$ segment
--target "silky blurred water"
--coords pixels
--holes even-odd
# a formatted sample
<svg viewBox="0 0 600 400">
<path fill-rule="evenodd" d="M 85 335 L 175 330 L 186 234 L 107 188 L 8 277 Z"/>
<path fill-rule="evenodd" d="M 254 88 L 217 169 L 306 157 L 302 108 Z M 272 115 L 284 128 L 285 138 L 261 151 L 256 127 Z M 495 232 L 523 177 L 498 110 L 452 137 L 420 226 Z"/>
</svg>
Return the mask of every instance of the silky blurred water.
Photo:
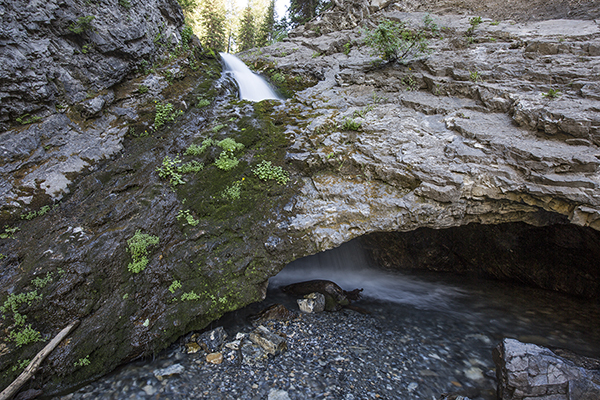
<svg viewBox="0 0 600 400">
<path fill-rule="evenodd" d="M 384 317 L 388 325 L 406 324 L 408 318 L 411 324 L 430 324 L 432 320 L 451 320 L 456 330 L 452 335 L 468 335 L 481 334 L 490 339 L 490 348 L 505 337 L 509 337 L 544 346 L 566 348 L 584 355 L 600 357 L 600 332 L 597 328 L 600 321 L 600 302 L 518 284 L 445 273 L 421 271 L 389 272 L 381 269 L 370 260 L 358 241 L 351 241 L 335 249 L 297 260 L 289 264 L 276 276 L 270 279 L 269 290 L 266 302 L 278 302 L 285 298 L 279 288 L 292 283 L 316 279 L 322 279 L 334 281 L 345 290 L 363 289 L 363 299 L 355 304 Z"/>
<path fill-rule="evenodd" d="M 239 95 L 241 100 L 258 101 L 269 99 L 273 99 L 282 100 L 270 86 L 265 79 L 251 71 L 240 59 L 233 55 L 228 53 L 220 53 L 220 54 L 225 65 L 225 70 L 224 72 L 234 78 L 238 85 L 239 89 Z"/>
</svg>

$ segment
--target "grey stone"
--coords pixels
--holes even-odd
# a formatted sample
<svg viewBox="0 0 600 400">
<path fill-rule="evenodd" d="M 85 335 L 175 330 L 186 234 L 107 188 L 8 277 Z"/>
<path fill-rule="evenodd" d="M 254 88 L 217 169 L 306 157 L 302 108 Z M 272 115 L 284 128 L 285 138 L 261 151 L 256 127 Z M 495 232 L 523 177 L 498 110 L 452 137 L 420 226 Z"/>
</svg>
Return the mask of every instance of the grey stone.
<svg viewBox="0 0 600 400">
<path fill-rule="evenodd" d="M 154 376 L 159 380 L 162 380 L 166 377 L 183 373 L 185 371 L 185 367 L 180 364 L 175 364 L 163 369 L 158 369 L 153 371 Z"/>
<path fill-rule="evenodd" d="M 260 325 L 248 335 L 249 340 L 264 350 L 266 353 L 274 355 L 281 353 L 287 349 L 287 345 L 286 340 L 282 337 L 273 333 L 266 328 L 264 326 Z"/>
<path fill-rule="evenodd" d="M 306 295 L 304 299 L 298 299 L 297 302 L 301 311 L 305 313 L 317 313 L 325 311 L 325 296 L 320 293 L 317 292 Z"/>
<path fill-rule="evenodd" d="M 600 361 L 581 357 L 577 358 L 578 363 L 560 356 L 546 348 L 532 344 L 520 342 L 514 339 L 505 339 L 495 349 L 493 353 L 498 383 L 498 398 L 502 400 L 523 400 L 533 398 L 543 400 L 569 400 L 592 399 L 600 398 L 600 385 L 596 384 L 600 378 L 600 373 L 595 369 L 587 369 L 581 365 L 585 362 L 596 366 Z"/>
<path fill-rule="evenodd" d="M 213 353 L 221 350 L 225 341 L 227 334 L 223 327 L 217 327 L 216 329 L 206 332 L 205 332 L 198 337 L 196 341 L 207 353 Z"/>
<path fill-rule="evenodd" d="M 271 388 L 268 394 L 268 400 L 290 400 L 289 394 L 284 390 L 282 390 Z"/>
</svg>

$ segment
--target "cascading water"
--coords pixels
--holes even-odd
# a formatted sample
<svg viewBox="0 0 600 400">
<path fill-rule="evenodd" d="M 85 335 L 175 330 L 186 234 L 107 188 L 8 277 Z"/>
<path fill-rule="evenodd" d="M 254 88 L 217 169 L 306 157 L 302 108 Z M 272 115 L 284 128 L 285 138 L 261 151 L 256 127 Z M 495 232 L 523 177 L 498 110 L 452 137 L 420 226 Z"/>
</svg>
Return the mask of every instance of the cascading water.
<svg viewBox="0 0 600 400">
<path fill-rule="evenodd" d="M 240 59 L 233 55 L 228 53 L 220 53 L 220 54 L 225 65 L 225 73 L 228 74 L 234 78 L 239 88 L 239 95 L 241 100 L 247 100 L 257 102 L 262 100 L 271 99 L 282 100 L 262 77 L 252 72 Z"/>
</svg>

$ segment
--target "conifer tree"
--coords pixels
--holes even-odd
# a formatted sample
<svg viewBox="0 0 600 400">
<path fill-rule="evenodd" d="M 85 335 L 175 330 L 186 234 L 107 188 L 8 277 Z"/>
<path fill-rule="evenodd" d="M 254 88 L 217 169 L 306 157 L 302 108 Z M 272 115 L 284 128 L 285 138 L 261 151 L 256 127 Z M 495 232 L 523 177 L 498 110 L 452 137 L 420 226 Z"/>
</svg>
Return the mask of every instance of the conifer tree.
<svg viewBox="0 0 600 400">
<path fill-rule="evenodd" d="M 319 9 L 323 8 L 328 2 L 324 0 L 291 0 L 289 10 L 291 24 L 295 26 L 303 24 L 313 18 L 318 14 Z"/>
<path fill-rule="evenodd" d="M 240 28 L 238 38 L 238 46 L 237 50 L 242 51 L 247 50 L 256 46 L 256 30 L 254 24 L 254 17 L 251 6 L 249 4 L 244 10 L 242 18 L 240 22 Z"/>
<path fill-rule="evenodd" d="M 223 0 L 202 0 L 196 14 L 197 25 L 200 31 L 198 36 L 204 47 L 219 51 L 223 51 L 226 47 L 226 10 Z"/>
<path fill-rule="evenodd" d="M 263 20 L 262 24 L 260 26 L 257 39 L 257 45 L 260 47 L 266 46 L 272 43 L 274 39 L 275 35 L 275 26 L 276 22 L 275 9 L 275 4 L 274 0 L 271 0 L 266 10 Z"/>
</svg>

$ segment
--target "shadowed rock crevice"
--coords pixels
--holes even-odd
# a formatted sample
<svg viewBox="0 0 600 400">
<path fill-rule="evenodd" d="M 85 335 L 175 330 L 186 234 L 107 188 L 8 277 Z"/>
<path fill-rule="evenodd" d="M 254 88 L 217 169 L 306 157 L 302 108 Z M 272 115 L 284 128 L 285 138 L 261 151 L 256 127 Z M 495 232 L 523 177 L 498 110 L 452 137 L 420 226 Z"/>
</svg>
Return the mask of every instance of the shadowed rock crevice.
<svg viewBox="0 0 600 400">
<path fill-rule="evenodd" d="M 390 270 L 417 269 L 451 272 L 509 281 L 514 281 L 547 289 L 588 297 L 600 298 L 600 250 L 597 244 L 600 239 L 600 233 L 596 230 L 565 224 L 554 224 L 546 226 L 533 226 L 522 223 L 507 223 L 495 225 L 471 224 L 459 227 L 444 229 L 421 228 L 410 232 L 375 233 L 361 237 L 359 241 L 378 265 Z"/>
</svg>

